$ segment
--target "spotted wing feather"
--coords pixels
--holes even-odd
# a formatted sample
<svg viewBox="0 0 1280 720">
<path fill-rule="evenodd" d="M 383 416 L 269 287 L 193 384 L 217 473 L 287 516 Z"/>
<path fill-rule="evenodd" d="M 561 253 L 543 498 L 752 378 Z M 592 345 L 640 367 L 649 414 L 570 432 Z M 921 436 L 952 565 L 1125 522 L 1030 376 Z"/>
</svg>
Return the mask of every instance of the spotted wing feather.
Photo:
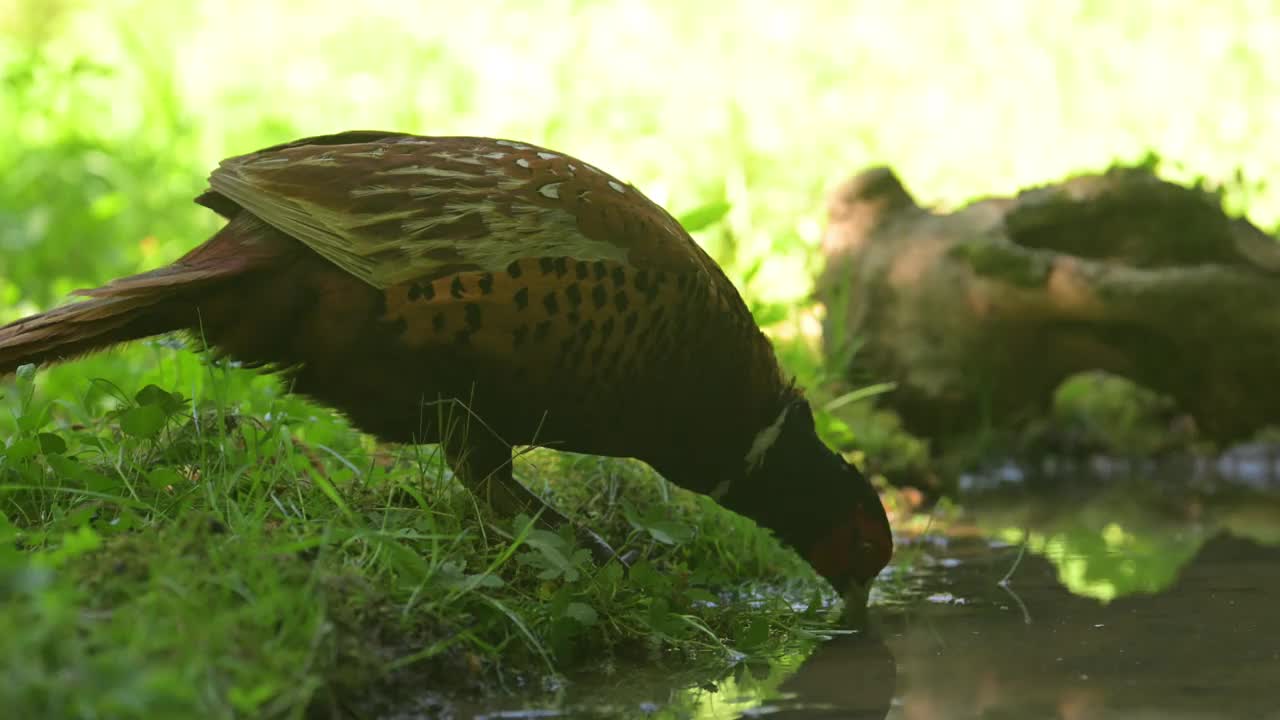
<svg viewBox="0 0 1280 720">
<path fill-rule="evenodd" d="M 564 256 L 588 262 L 598 260 L 654 269 L 718 269 L 671 216 L 635 189 L 581 160 L 523 143 L 472 137 L 424 137 L 368 130 L 307 139 L 224 160 L 210 177 L 211 190 L 292 236 L 366 283 L 382 289 L 409 280 L 438 278 L 459 272 L 497 272 L 524 258 Z"/>
</svg>

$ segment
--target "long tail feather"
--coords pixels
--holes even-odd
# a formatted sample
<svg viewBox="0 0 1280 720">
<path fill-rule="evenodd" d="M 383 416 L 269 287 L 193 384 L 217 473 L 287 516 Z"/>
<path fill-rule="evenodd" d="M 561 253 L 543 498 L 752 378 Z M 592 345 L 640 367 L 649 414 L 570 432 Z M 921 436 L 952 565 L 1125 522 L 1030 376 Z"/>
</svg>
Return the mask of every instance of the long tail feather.
<svg viewBox="0 0 1280 720">
<path fill-rule="evenodd" d="M 198 303 L 224 282 L 261 266 L 280 254 L 280 243 L 261 242 L 264 226 L 255 218 L 243 212 L 205 243 L 170 266 L 117 280 L 100 287 L 75 292 L 89 298 L 15 321 L 0 328 L 0 377 L 27 363 L 45 364 L 64 361 L 132 340 L 196 326 Z"/>
<path fill-rule="evenodd" d="M 26 363 L 46 364 L 67 360 L 124 342 L 178 329 L 177 314 L 156 306 L 163 297 L 145 297 L 105 297 L 74 303 L 23 319 L 0 328 L 0 376 L 7 375 Z"/>
</svg>

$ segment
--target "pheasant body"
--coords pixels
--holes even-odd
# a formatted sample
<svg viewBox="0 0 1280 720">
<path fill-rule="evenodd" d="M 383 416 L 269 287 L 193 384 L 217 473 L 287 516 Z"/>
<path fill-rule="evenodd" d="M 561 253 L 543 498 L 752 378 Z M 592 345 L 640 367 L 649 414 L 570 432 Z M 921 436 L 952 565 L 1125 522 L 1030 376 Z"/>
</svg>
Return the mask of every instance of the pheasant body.
<svg viewBox="0 0 1280 720">
<path fill-rule="evenodd" d="M 856 562 L 862 582 L 882 568 L 891 544 L 883 509 L 864 479 L 816 440 L 807 404 L 779 368 L 771 346 L 730 281 L 671 216 L 635 189 L 583 161 L 523 143 L 472 137 L 420 137 L 388 132 L 359 131 L 305 139 L 228 159 L 210 176 L 210 189 L 197 200 L 229 220 L 216 235 L 170 266 L 81 292 L 91 298 L 0 328 L 0 373 L 31 361 L 55 361 L 134 338 L 171 330 L 196 330 L 210 346 L 247 364 L 282 369 L 291 375 L 292 389 L 346 413 L 357 426 L 389 442 L 444 443 L 451 463 L 479 489 L 494 474 L 510 507 L 532 500 L 510 477 L 510 446 L 536 443 L 562 450 L 642 459 L 677 484 L 699 492 L 715 492 L 727 506 L 754 517 L 805 553 L 842 527 L 854 547 L 827 553 L 825 576 L 842 579 Z M 454 440 L 457 408 L 476 421 Z"/>
</svg>

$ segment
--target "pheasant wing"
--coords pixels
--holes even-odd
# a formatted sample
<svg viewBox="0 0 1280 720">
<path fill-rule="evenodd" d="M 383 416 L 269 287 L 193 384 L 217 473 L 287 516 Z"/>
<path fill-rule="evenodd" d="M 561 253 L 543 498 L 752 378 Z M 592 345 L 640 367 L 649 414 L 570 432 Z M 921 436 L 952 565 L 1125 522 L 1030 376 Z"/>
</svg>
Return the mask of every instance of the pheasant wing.
<svg viewBox="0 0 1280 720">
<path fill-rule="evenodd" d="M 526 143 L 475 137 L 426 137 L 379 131 L 356 131 L 303 139 L 224 160 L 210 177 L 212 196 L 201 200 L 213 207 L 222 196 L 297 239 L 344 270 L 375 287 L 385 288 L 411 280 L 430 280 L 461 272 L 496 272 L 523 258 L 564 257 L 582 261 L 609 261 L 642 269 L 703 270 L 714 278 L 720 270 L 670 215 L 635 189 L 585 162 Z"/>
</svg>

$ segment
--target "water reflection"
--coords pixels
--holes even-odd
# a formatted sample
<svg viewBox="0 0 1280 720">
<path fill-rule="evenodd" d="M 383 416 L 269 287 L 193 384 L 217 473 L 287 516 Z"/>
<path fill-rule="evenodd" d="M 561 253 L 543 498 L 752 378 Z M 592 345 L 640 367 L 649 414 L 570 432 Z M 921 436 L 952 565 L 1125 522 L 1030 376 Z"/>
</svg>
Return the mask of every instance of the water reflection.
<svg viewBox="0 0 1280 720">
<path fill-rule="evenodd" d="M 882 720 L 889 711 L 897 688 L 897 662 L 883 639 L 876 634 L 855 634 L 837 637 L 817 647 L 797 672 L 779 686 L 774 696 L 739 717 L 764 717 L 790 720 L 794 719 L 839 718 L 850 720 Z"/>
<path fill-rule="evenodd" d="M 1223 533 L 1207 541 L 1170 587 L 1158 594 L 1119 598 L 1109 603 L 1075 595 L 1058 582 L 1058 569 L 1045 557 L 1026 555 L 1007 591 L 996 583 L 1015 554 L 1009 549 L 988 553 L 979 548 L 952 548 L 964 564 L 928 580 L 960 601 L 927 603 L 890 609 L 881 615 L 889 645 L 899 664 L 901 692 L 889 717 L 916 720 L 987 717 L 1050 718 L 1280 718 L 1280 616 L 1275 610 L 1280 588 L 1280 550 Z"/>
<path fill-rule="evenodd" d="M 622 667 L 611 682 L 583 681 L 570 684 L 558 698 L 537 706 L 554 710 L 458 713 L 456 717 L 660 718 L 664 719 L 811 718 L 946 720 L 965 718 L 1047 718 L 1055 720 L 1108 720 L 1112 718 L 1280 718 L 1280 502 L 1276 495 L 1246 494 L 1188 486 L 1110 483 L 1091 487 L 1063 484 L 1049 494 L 1021 489 L 967 499 L 965 511 L 928 526 L 929 532 L 905 533 L 895 561 L 873 593 L 872 632 L 841 636 L 812 648 L 801 648 L 767 665 L 740 665 L 724 676 L 679 678 Z"/>
</svg>

